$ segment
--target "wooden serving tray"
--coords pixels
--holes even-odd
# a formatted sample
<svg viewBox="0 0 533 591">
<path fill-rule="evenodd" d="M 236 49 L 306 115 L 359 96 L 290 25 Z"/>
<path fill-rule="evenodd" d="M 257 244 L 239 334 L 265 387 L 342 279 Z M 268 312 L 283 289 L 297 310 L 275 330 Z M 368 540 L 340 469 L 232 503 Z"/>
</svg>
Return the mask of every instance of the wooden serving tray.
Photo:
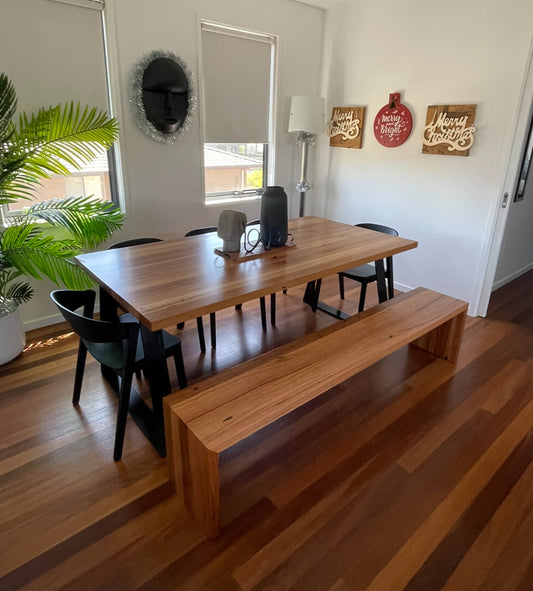
<svg viewBox="0 0 533 591">
<path fill-rule="evenodd" d="M 272 247 L 266 250 L 261 242 L 252 252 L 248 252 L 242 244 L 240 251 L 230 252 L 226 252 L 221 249 L 217 248 L 214 249 L 215 254 L 229 261 L 242 262 L 265 257 L 276 257 L 279 253 L 291 248 L 293 248 L 297 245 L 292 241 L 282 246 L 276 247 Z"/>
</svg>

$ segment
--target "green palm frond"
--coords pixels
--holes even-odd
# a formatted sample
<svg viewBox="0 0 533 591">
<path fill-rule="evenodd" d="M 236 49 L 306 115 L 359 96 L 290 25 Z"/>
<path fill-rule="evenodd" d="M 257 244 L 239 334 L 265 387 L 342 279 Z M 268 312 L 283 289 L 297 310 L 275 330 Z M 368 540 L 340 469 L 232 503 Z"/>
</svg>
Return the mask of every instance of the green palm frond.
<svg viewBox="0 0 533 591">
<path fill-rule="evenodd" d="M 112 202 L 103 202 L 92 197 L 71 197 L 61 200 L 47 201 L 35 204 L 25 210 L 26 215 L 46 221 L 55 226 L 62 227 L 71 233 L 73 237 L 81 247 L 93 247 L 107 239 L 122 226 L 123 214 Z"/>
<path fill-rule="evenodd" d="M 16 202 L 20 198 L 30 199 L 33 197 L 35 188 L 39 185 L 39 180 L 35 177 L 24 174 L 18 173 L 18 170 L 23 163 L 23 157 L 15 160 L 1 162 L 0 169 L 0 205 Z"/>
<path fill-rule="evenodd" d="M 17 104 L 17 99 L 14 86 L 4 73 L 0 73 L 0 205 L 14 201 L 15 199 L 9 197 L 6 193 L 4 187 L 5 182 L 10 179 L 14 181 L 14 172 L 22 163 L 21 157 L 13 162 L 10 150 L 11 141 L 14 131 L 14 126 L 12 120 L 14 116 Z"/>
<path fill-rule="evenodd" d="M 49 178 L 54 174 L 70 176 L 72 169 L 80 170 L 112 145 L 118 135 L 117 122 L 103 111 L 70 103 L 62 108 L 59 106 L 40 109 L 37 113 L 29 116 L 24 113 L 20 114 L 19 123 L 9 142 L 10 154 L 6 162 L 14 169 L 10 173 L 10 177 L 4 180 L 4 192 L 9 194 L 10 198 L 28 198 L 41 179 Z"/>
<path fill-rule="evenodd" d="M 24 113 L 20 115 L 20 120 L 15 139 L 22 142 L 26 148 L 31 150 L 31 157 L 26 159 L 37 168 L 41 168 L 60 174 L 70 174 L 69 170 L 65 168 L 64 162 L 68 162 L 72 166 L 78 169 L 84 165 L 89 163 L 102 152 L 103 148 L 109 148 L 117 137 L 118 130 L 116 122 L 108 117 L 106 113 L 95 108 L 91 109 L 70 103 L 62 108 L 58 106 L 47 109 L 40 109 L 38 113 L 28 118 Z"/>
<path fill-rule="evenodd" d="M 51 236 L 46 236 L 36 223 L 28 223 L 12 226 L 5 229 L 0 239 L 0 246 L 5 264 L 15 268 L 22 274 L 42 279 L 44 275 L 58 285 L 64 285 L 73 289 L 82 289 L 93 285 L 86 274 L 72 262 L 71 258 L 80 252 L 75 242 L 66 240 L 56 240 Z"/>
<path fill-rule="evenodd" d="M 0 73 L 0 143 L 3 143 L 8 140 L 13 130 L 13 125 L 12 121 L 17 107 L 17 101 L 15 89 L 12 83 L 4 73 Z"/>
<path fill-rule="evenodd" d="M 33 287 L 26 281 L 18 281 L 13 283 L 14 279 L 20 276 L 20 272 L 4 270 L 0 272 L 0 318 L 16 310 L 19 306 L 28 301 L 33 297 L 34 293 Z"/>
<path fill-rule="evenodd" d="M 6 299 L 15 301 L 18 306 L 26 302 L 30 301 L 34 294 L 34 290 L 31 285 L 27 282 L 18 282 L 16 283 L 11 283 L 8 288 L 6 294 Z"/>
</svg>

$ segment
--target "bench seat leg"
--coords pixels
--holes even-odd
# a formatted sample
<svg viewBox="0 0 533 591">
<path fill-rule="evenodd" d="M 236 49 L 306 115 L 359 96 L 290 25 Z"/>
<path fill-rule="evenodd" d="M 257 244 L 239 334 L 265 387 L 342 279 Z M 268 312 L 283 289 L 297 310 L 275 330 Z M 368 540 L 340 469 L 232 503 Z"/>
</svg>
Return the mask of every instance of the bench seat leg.
<svg viewBox="0 0 533 591">
<path fill-rule="evenodd" d="M 220 526 L 220 483 L 219 454 L 208 449 L 198 440 L 185 423 L 178 419 L 176 426 L 180 437 L 172 437 L 174 447 L 172 454 L 174 458 L 174 482 L 176 490 L 207 536 L 212 539 L 218 535 Z M 178 438 L 179 443 L 175 444 Z"/>
<path fill-rule="evenodd" d="M 446 322 L 411 343 L 451 362 L 456 363 L 460 347 L 464 327 L 466 319 L 466 311 L 455 316 Z"/>
</svg>

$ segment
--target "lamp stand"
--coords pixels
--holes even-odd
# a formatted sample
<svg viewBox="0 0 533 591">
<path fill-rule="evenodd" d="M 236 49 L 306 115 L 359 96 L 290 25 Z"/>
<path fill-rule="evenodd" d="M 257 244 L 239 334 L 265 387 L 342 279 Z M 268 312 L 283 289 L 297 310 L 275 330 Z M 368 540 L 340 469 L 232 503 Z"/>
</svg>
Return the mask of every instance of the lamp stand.
<svg viewBox="0 0 533 591">
<path fill-rule="evenodd" d="M 302 149 L 301 160 L 301 166 L 300 179 L 295 188 L 299 191 L 300 196 L 299 211 L 299 217 L 303 217 L 305 214 L 305 201 L 306 193 L 311 187 L 307 180 L 307 171 L 308 153 L 309 145 L 313 145 L 315 141 L 314 135 L 307 132 L 299 132 L 297 139 L 297 143 L 301 144 Z"/>
</svg>

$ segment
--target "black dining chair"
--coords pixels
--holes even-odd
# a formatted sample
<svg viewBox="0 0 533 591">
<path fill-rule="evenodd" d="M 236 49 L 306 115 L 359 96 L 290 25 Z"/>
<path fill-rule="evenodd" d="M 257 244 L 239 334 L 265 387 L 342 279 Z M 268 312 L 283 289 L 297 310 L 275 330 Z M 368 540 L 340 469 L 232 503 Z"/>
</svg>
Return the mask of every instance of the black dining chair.
<svg viewBox="0 0 533 591">
<path fill-rule="evenodd" d="M 359 282 L 361 286 L 358 309 L 361 313 L 364 309 L 366 294 L 368 284 L 378 281 L 374 265 L 365 264 L 338 273 L 340 297 L 343 300 L 345 296 L 344 285 L 345 278 Z M 394 297 L 393 266 L 393 261 L 392 256 L 385 258 L 385 275 L 389 300 Z M 387 226 L 371 223 L 360 223 L 355 226 L 395 236 L 399 235 L 397 230 Z"/>
<path fill-rule="evenodd" d="M 266 320 L 266 300 L 264 296 L 260 296 L 260 308 L 262 328 L 266 330 L 267 323 Z M 276 318 L 276 293 L 270 294 L 271 314 L 271 324 L 275 326 Z M 246 226 L 260 225 L 260 219 L 255 219 L 247 222 Z M 236 310 L 240 310 L 242 308 L 242 304 L 237 304 L 235 307 Z M 286 293 L 286 290 L 283 291 Z"/>
<path fill-rule="evenodd" d="M 197 328 L 201 352 L 205 353 L 206 350 L 205 339 L 202 316 L 196 318 L 197 324 Z M 217 231 L 217 226 L 207 226 L 205 227 L 198 228 L 188 231 L 185 235 L 185 237 L 195 236 L 215 232 Z M 211 344 L 212 348 L 216 348 L 216 319 L 215 312 L 211 312 L 209 316 L 210 318 L 210 328 Z M 183 329 L 184 323 L 178 324 L 178 328 Z"/>
<path fill-rule="evenodd" d="M 131 239 L 111 244 L 106 248 L 109 250 L 120 248 L 146 244 L 151 243 L 163 241 L 158 238 L 148 237 L 139 238 Z"/>
<path fill-rule="evenodd" d="M 185 235 L 185 237 L 195 236 L 203 234 L 212 233 L 217 231 L 217 226 L 207 226 L 188 231 Z M 215 312 L 210 312 L 210 326 L 211 344 L 212 348 L 216 348 L 216 317 Z M 200 316 L 197 320 L 198 331 L 200 342 L 200 347 L 202 352 L 206 351 L 202 319 Z M 260 302 L 261 318 L 263 329 L 266 329 L 266 304 L 265 297 L 261 297 Z M 272 305 L 272 297 L 276 298 L 274 293 L 271 297 L 271 314 L 273 309 L 272 324 L 275 324 L 275 298 L 273 308 Z M 235 307 L 236 311 L 242 309 L 242 304 L 237 304 Z M 257 221 L 248 222 L 247 226 L 254 224 L 259 223 L 258 219 Z M 181 323 L 177 328 L 183 328 L 184 323 Z"/>
<path fill-rule="evenodd" d="M 121 320 L 112 322 L 93 319 L 96 293 L 92 290 L 75 290 L 61 289 L 52 291 L 50 296 L 65 319 L 80 338 L 75 375 L 72 403 L 78 406 L 86 361 L 87 351 L 101 364 L 121 378 L 118 396 L 119 401 L 113 458 L 116 461 L 121 459 L 133 374 L 145 368 L 145 360 L 143 346 L 138 322 Z M 173 356 L 180 388 L 187 387 L 187 381 L 184 367 L 180 340 L 163 331 L 163 340 L 166 357 Z M 81 307 L 82 313 L 78 313 Z"/>
</svg>

